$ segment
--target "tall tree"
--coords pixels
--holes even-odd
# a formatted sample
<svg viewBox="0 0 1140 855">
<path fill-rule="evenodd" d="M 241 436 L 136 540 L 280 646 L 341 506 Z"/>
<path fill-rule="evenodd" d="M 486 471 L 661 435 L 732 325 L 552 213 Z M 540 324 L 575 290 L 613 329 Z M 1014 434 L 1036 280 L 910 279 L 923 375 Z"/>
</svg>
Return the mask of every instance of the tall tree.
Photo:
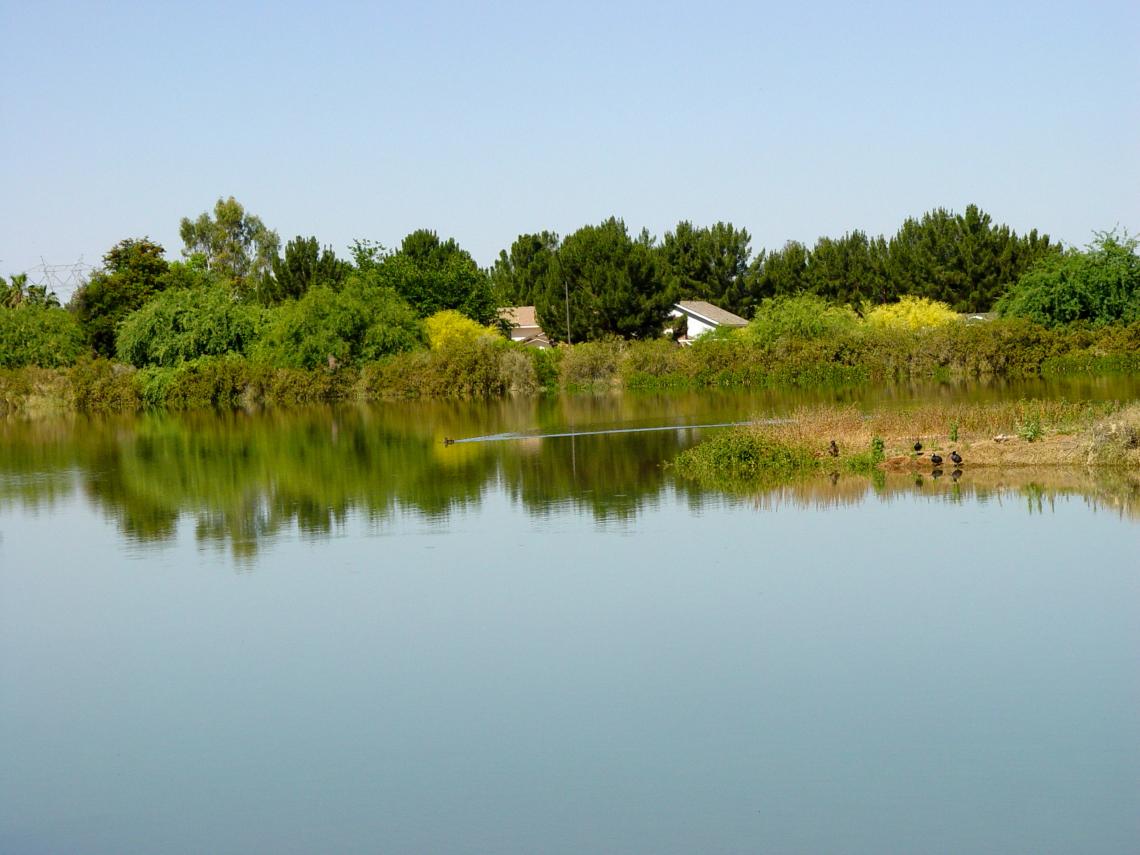
<svg viewBox="0 0 1140 855">
<path fill-rule="evenodd" d="M 232 196 L 224 200 L 219 197 L 212 215 L 205 211 L 195 220 L 183 218 L 180 225 L 180 235 L 184 244 L 183 255 L 189 258 L 199 254 L 203 257 L 208 269 L 223 275 L 231 280 L 239 294 L 249 297 L 261 297 L 270 286 L 273 261 L 277 258 L 279 247 L 278 233 L 267 228 L 258 217 L 248 213 Z"/>
<path fill-rule="evenodd" d="M 490 271 L 493 292 L 498 306 L 519 306 L 534 305 L 536 293 L 548 271 L 559 244 L 558 235 L 547 230 L 539 233 L 519 235 L 508 250 L 502 250 Z"/>
<path fill-rule="evenodd" d="M 942 208 L 928 212 L 920 219 L 908 218 L 889 242 L 888 272 L 896 294 L 911 294 L 944 302 L 963 312 L 988 311 L 1002 293 L 1038 260 L 1059 251 L 1059 246 L 1033 231 L 1021 238 L 1006 225 L 995 226 L 990 216 L 971 203 L 961 215 Z"/>
<path fill-rule="evenodd" d="M 584 341 L 612 335 L 635 338 L 660 337 L 674 300 L 672 291 L 660 280 L 657 256 L 650 237 L 645 232 L 632 241 L 622 220 L 611 218 L 597 226 L 586 226 L 566 238 L 559 249 L 536 297 L 536 313 L 545 333 L 560 341 Z"/>
<path fill-rule="evenodd" d="M 775 296 L 788 296 L 798 294 L 807 287 L 807 266 L 809 255 L 808 248 L 798 241 L 788 241 L 782 249 L 759 253 L 750 267 L 747 282 L 748 296 L 753 306 L 758 305 L 762 300 Z"/>
<path fill-rule="evenodd" d="M 435 232 L 421 229 L 406 236 L 399 250 L 386 256 L 374 270 L 379 282 L 392 288 L 412 306 L 422 318 L 446 309 L 453 309 L 482 324 L 489 324 L 495 317 L 496 307 L 488 275 L 478 267 L 473 258 L 452 239 L 441 241 Z"/>
<path fill-rule="evenodd" d="M 674 231 L 666 233 L 659 251 L 662 264 L 662 278 L 668 288 L 672 289 L 678 299 L 693 299 L 704 300 L 739 314 L 747 313 L 751 309 L 746 287 L 746 278 L 751 254 L 749 233 L 743 229 L 737 229 L 730 223 L 718 222 L 711 227 L 694 227 L 690 221 L 681 221 Z"/>
<path fill-rule="evenodd" d="M 128 315 L 139 308 L 152 296 L 166 287 L 169 268 L 162 246 L 144 237 L 137 239 L 123 239 L 105 254 L 103 268 L 95 272 L 73 295 L 70 305 L 96 353 L 109 358 L 116 354 L 116 328 Z"/>
<path fill-rule="evenodd" d="M 315 237 L 304 238 L 297 236 L 286 244 L 283 257 L 273 259 L 273 284 L 266 296 L 273 302 L 298 298 L 316 285 L 326 285 L 335 289 L 340 286 L 351 270 L 351 265 L 338 259 L 330 247 L 320 248 Z"/>
<path fill-rule="evenodd" d="M 891 294 L 886 269 L 886 243 L 881 237 L 871 241 L 864 232 L 856 230 L 838 239 L 823 237 L 819 239 L 809 255 L 804 275 L 805 285 L 808 290 L 835 303 L 858 305 L 865 300 L 877 303 L 886 301 Z"/>
</svg>

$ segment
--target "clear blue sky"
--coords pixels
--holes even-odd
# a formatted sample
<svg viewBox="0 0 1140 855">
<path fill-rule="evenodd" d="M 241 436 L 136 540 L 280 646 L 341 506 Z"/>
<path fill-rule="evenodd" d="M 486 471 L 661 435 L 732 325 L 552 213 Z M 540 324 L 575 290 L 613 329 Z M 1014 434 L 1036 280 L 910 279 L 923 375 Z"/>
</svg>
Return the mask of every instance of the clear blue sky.
<svg viewBox="0 0 1140 855">
<path fill-rule="evenodd" d="M 179 257 L 178 221 L 231 194 L 286 239 L 312 233 L 341 252 L 355 236 L 394 245 L 411 229 L 427 226 L 456 239 L 486 265 L 521 232 L 550 228 L 562 234 L 614 213 L 660 237 L 680 219 L 730 221 L 751 231 L 754 249 L 860 228 L 879 234 L 937 205 L 960 209 L 972 201 L 1020 231 L 1036 227 L 1070 243 L 1086 243 L 1093 229 L 1140 226 L 1140 3 L 671 3 L 269 3 L 61 3 L 0 0 L 3 65 L 0 88 L 0 275 L 81 256 L 93 264 L 120 238 L 148 235 Z"/>
</svg>

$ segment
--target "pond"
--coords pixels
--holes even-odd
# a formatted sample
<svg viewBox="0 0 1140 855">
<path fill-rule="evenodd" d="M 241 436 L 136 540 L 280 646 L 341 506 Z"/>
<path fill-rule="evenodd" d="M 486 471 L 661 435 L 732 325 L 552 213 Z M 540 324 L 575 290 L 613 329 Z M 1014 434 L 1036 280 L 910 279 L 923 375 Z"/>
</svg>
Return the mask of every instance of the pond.
<svg viewBox="0 0 1140 855">
<path fill-rule="evenodd" d="M 1119 378 L 1024 386 L 861 390 L 833 393 L 620 395 L 486 403 L 409 403 L 277 413 L 0 423 L 0 851 L 25 853 L 276 852 L 1127 852 L 1140 836 L 1139 499 L 1135 478 L 1085 471 L 971 472 L 952 478 L 825 479 L 752 495 L 720 495 L 678 480 L 662 465 L 710 430 L 691 426 L 779 415 L 820 398 L 899 407 L 912 400 L 1060 396 L 1073 400 L 1140 398 L 1140 379 Z M 547 437 L 646 426 L 670 430 Z"/>
</svg>

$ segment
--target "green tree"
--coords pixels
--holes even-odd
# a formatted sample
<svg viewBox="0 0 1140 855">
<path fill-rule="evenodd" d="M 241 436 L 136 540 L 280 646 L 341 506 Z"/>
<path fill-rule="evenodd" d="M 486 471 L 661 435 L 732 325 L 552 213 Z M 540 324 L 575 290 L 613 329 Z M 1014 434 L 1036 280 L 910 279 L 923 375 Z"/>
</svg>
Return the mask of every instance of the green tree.
<svg viewBox="0 0 1140 855">
<path fill-rule="evenodd" d="M 1140 240 L 1126 232 L 1114 232 L 1100 232 L 1084 252 L 1077 251 L 1048 255 L 1020 278 L 998 303 L 998 309 L 1003 315 L 1026 318 L 1047 326 L 1078 321 L 1098 323 L 1140 320 Z"/>
<path fill-rule="evenodd" d="M 805 289 L 838 304 L 860 305 L 865 299 L 875 303 L 885 302 L 893 296 L 887 274 L 887 244 L 883 238 L 871 239 L 863 232 L 855 230 L 838 239 L 823 237 L 819 239 L 808 257 L 804 277 Z"/>
<path fill-rule="evenodd" d="M 666 286 L 680 299 L 706 300 L 722 308 L 738 313 L 744 313 L 750 310 L 746 281 L 751 254 L 749 233 L 743 229 L 737 229 L 730 223 L 718 222 L 711 227 L 694 227 L 690 221 L 681 221 L 673 232 L 667 232 L 659 251 L 662 268 L 661 275 Z"/>
<path fill-rule="evenodd" d="M 170 266 L 164 257 L 164 248 L 145 237 L 138 239 L 123 239 L 105 254 L 103 268 L 95 272 L 73 295 L 70 305 L 96 353 L 106 357 L 114 356 L 117 327 L 127 315 L 141 307 L 149 298 L 166 287 Z"/>
<path fill-rule="evenodd" d="M 585 341 L 610 336 L 649 338 L 660 336 L 674 302 L 673 291 L 664 284 L 659 276 L 657 255 L 651 238 L 645 232 L 632 241 L 622 220 L 611 218 L 597 226 L 585 226 L 566 238 L 559 249 L 536 297 L 536 310 L 539 321 L 547 335 L 559 341 Z M 570 316 L 570 325 L 567 329 L 567 308 Z"/>
<path fill-rule="evenodd" d="M 534 305 L 537 292 L 549 270 L 559 243 L 558 237 L 554 232 L 544 231 L 539 233 L 519 235 L 508 250 L 501 251 L 490 272 L 494 296 L 498 306 L 521 306 Z"/>
<path fill-rule="evenodd" d="M 1058 246 L 1034 230 L 1021 238 L 1006 225 L 993 225 L 992 218 L 975 205 L 968 205 L 963 215 L 939 208 L 927 213 L 920 219 L 908 218 L 889 242 L 888 275 L 892 283 L 894 296 L 909 294 L 947 303 L 960 312 L 988 311 L 1001 294 L 1040 258 L 1058 251 Z"/>
<path fill-rule="evenodd" d="M 333 364 L 372 361 L 387 355 L 414 349 L 426 343 L 423 327 L 413 308 L 391 288 L 377 284 L 379 276 L 356 272 L 349 276 L 340 291 L 323 284 L 310 288 L 300 299 L 287 301 L 270 311 L 264 335 L 252 353 L 258 360 L 277 367 L 312 368 Z"/>
<path fill-rule="evenodd" d="M 39 285 L 29 284 L 27 274 L 23 273 L 13 275 L 8 283 L 0 276 L 0 307 L 15 308 L 26 306 L 53 308 L 57 308 L 61 305 L 56 294 L 48 289 L 46 285 Z"/>
<path fill-rule="evenodd" d="M 326 285 L 334 289 L 340 286 L 351 269 L 351 265 L 338 259 L 330 247 L 320 248 L 315 237 L 304 238 L 298 236 L 286 244 L 283 257 L 273 259 L 273 283 L 267 295 L 272 302 L 298 298 L 316 285 Z"/>
<path fill-rule="evenodd" d="M 208 270 L 219 273 L 232 281 L 240 295 L 263 299 L 265 291 L 271 288 L 272 265 L 279 251 L 279 239 L 277 233 L 267 228 L 259 217 L 249 214 L 232 196 L 227 199 L 218 199 L 212 216 L 205 211 L 195 220 L 183 218 L 180 224 L 180 235 L 184 244 L 183 255 L 189 258 L 200 254 L 204 259 Z"/>
<path fill-rule="evenodd" d="M 381 283 L 392 288 L 411 305 L 422 318 L 446 309 L 454 309 L 481 324 L 488 324 L 494 320 L 497 310 L 488 275 L 480 269 L 471 256 L 452 239 L 441 241 L 435 232 L 421 229 L 406 236 L 399 250 L 384 257 L 375 269 Z"/>
<path fill-rule="evenodd" d="M 237 301 L 226 284 L 215 284 L 201 288 L 173 288 L 163 291 L 125 319 L 118 330 L 117 353 L 119 358 L 136 366 L 171 366 L 203 356 L 219 356 L 229 353 L 244 354 L 257 339 L 263 323 L 264 309 Z"/>
<path fill-rule="evenodd" d="M 757 255 L 750 268 L 747 280 L 748 299 L 754 305 L 765 299 L 775 296 L 787 296 L 800 293 L 807 288 L 807 269 L 809 254 L 808 248 L 798 241 L 788 241 L 781 250 L 763 251 Z"/>
</svg>

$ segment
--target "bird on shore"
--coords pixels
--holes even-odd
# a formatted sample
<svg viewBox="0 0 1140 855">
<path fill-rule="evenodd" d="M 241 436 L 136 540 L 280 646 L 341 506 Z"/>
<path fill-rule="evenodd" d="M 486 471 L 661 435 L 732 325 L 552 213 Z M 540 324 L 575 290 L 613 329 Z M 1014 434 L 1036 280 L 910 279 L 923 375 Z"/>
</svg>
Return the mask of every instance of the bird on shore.
<svg viewBox="0 0 1140 855">
<path fill-rule="evenodd" d="M 962 458 L 959 453 L 955 450 L 953 450 L 950 455 L 950 460 L 957 466 L 962 463 Z"/>
<path fill-rule="evenodd" d="M 833 457 L 839 457 L 839 448 L 834 438 L 830 442 L 828 450 L 829 455 Z"/>
<path fill-rule="evenodd" d="M 943 459 L 938 453 L 932 453 L 930 457 L 931 463 L 936 467 L 942 465 Z"/>
<path fill-rule="evenodd" d="M 916 454 L 921 454 L 923 447 L 922 442 L 916 439 L 916 440 L 913 446 L 913 449 Z"/>
</svg>

